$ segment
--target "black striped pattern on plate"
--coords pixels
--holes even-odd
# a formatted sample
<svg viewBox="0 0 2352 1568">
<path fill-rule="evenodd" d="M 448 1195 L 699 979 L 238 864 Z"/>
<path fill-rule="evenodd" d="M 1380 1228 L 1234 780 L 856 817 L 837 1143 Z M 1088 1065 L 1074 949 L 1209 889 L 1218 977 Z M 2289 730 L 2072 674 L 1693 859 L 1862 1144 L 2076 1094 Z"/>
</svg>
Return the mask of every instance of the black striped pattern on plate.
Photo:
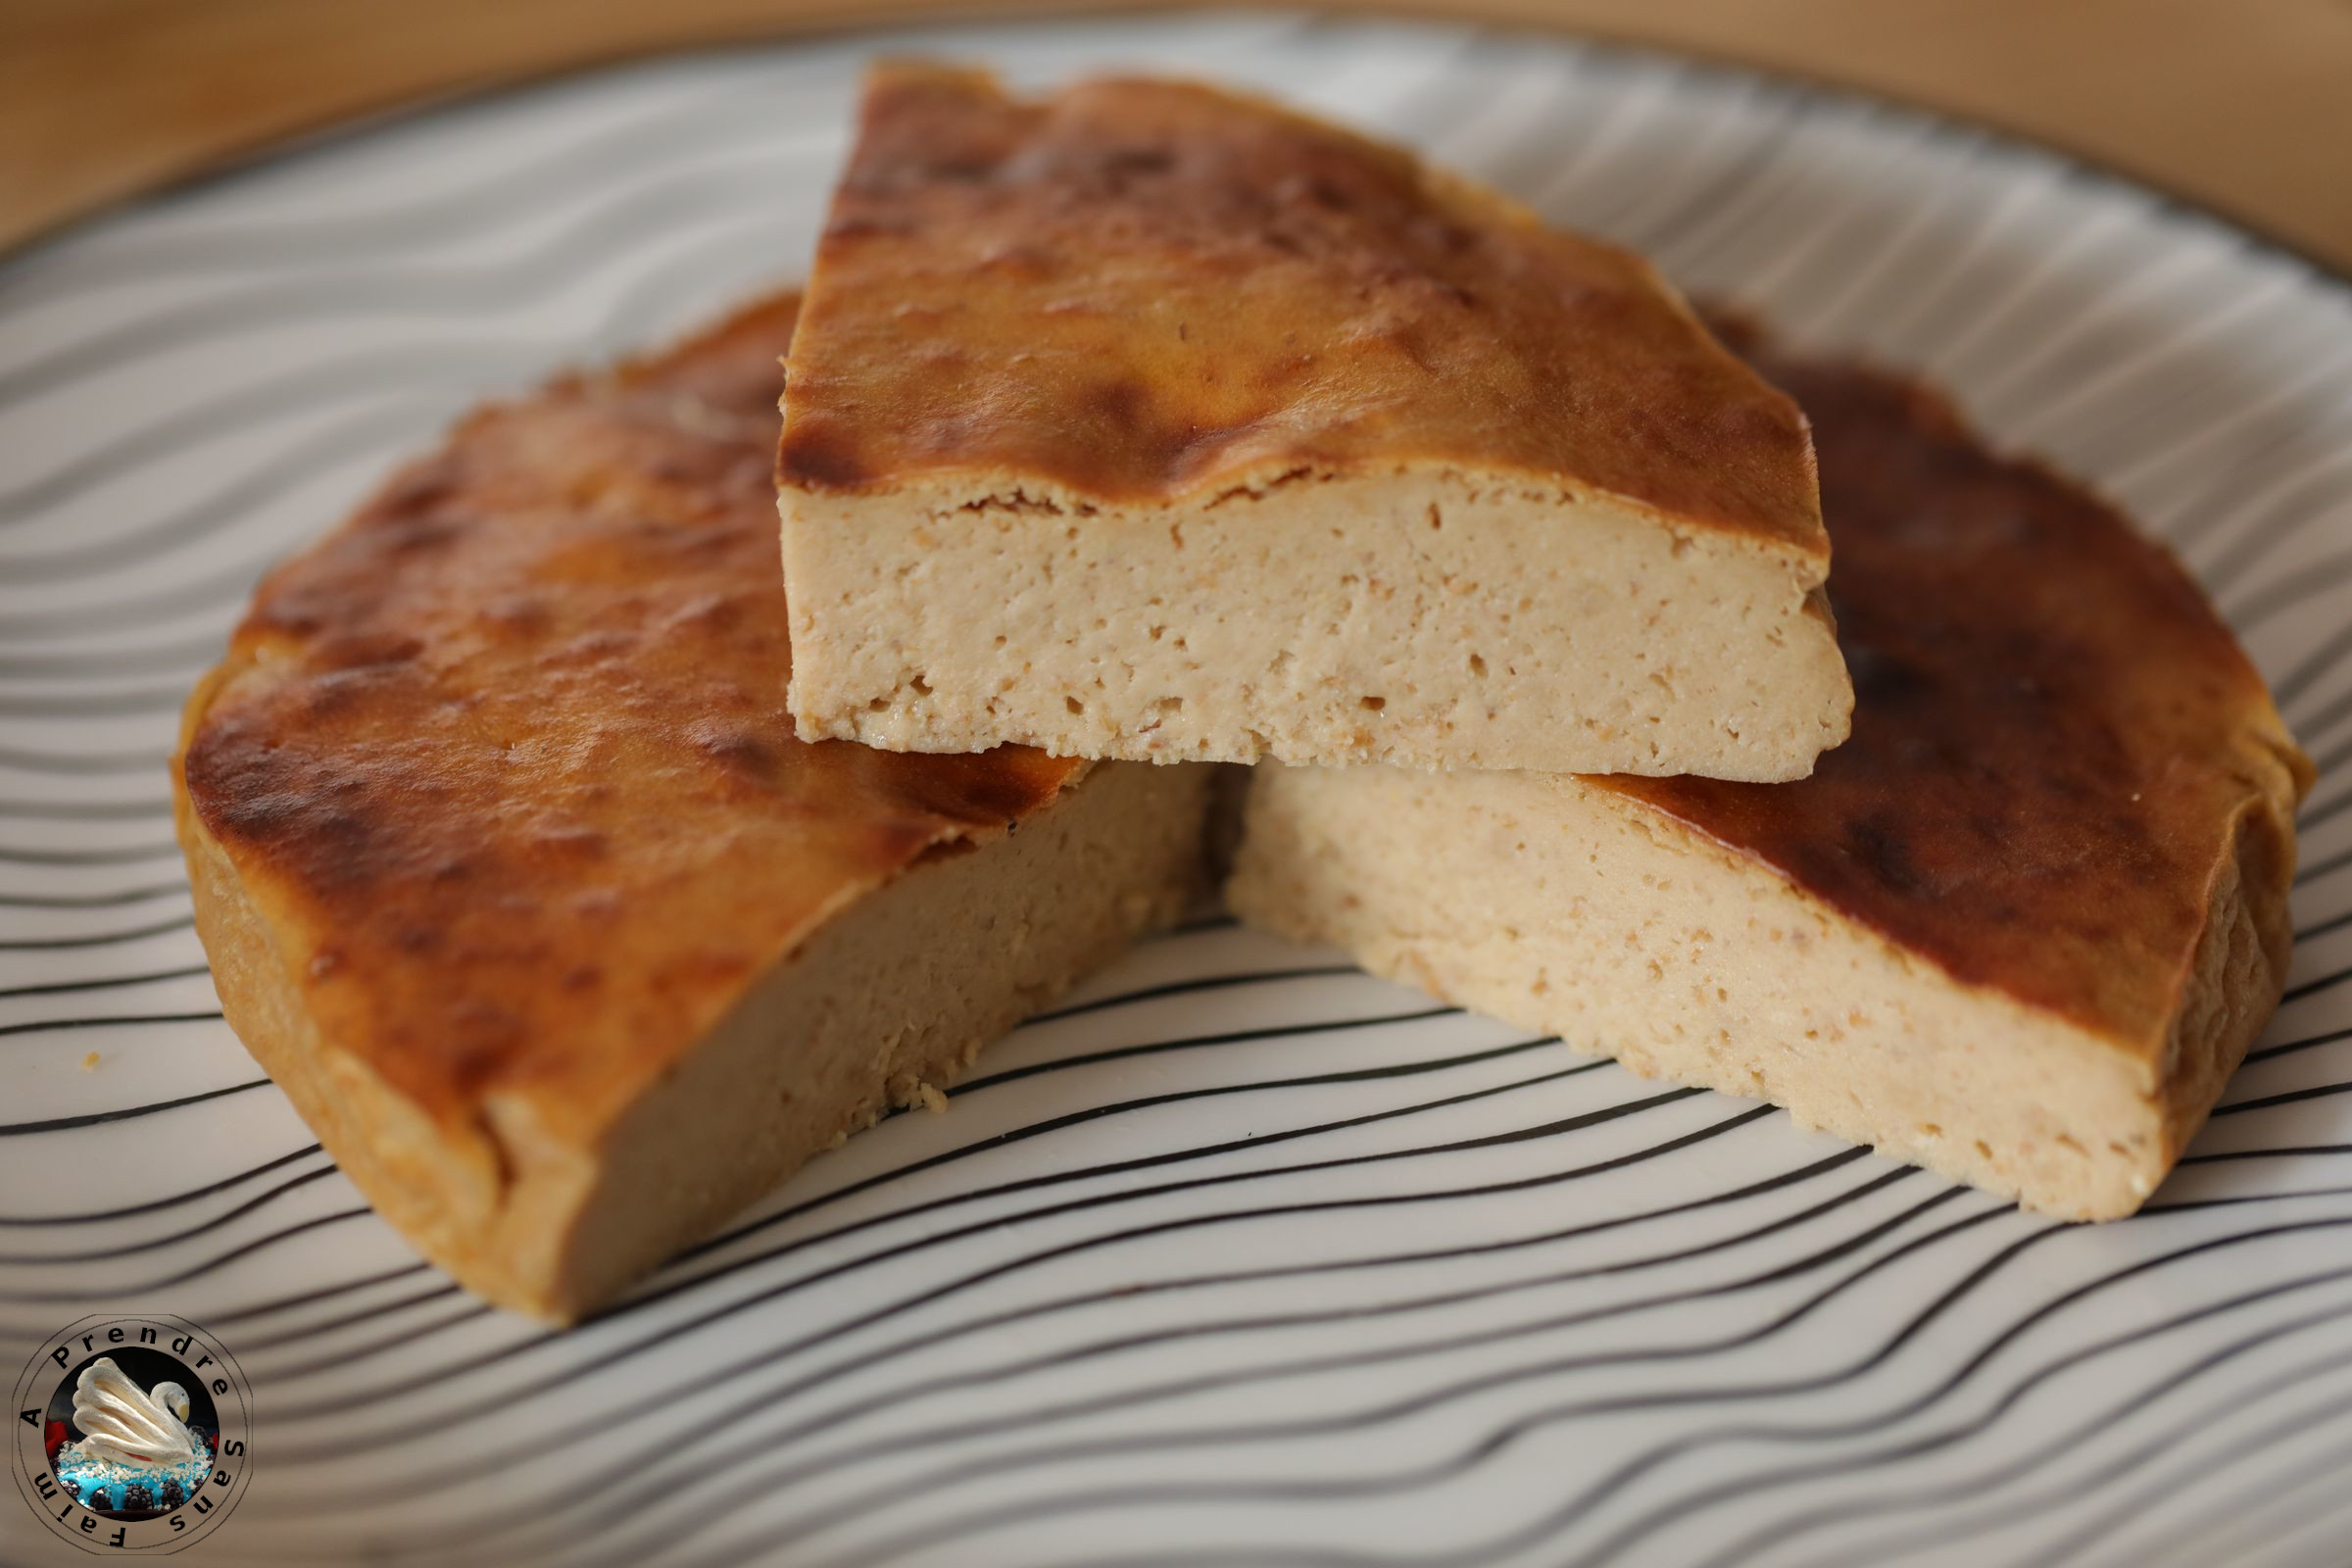
<svg viewBox="0 0 2352 1568">
<path fill-rule="evenodd" d="M 371 1216 L 219 1021 L 169 835 L 162 767 L 179 703 L 265 564 L 314 534 L 470 400 L 654 338 L 802 264 L 837 159 L 860 39 L 686 57 L 444 108 L 355 131 L 123 211 L 0 264 L 0 1348 L 22 1356 L 63 1320 L 113 1307 L 186 1313 L 222 1335 L 254 1381 L 262 1434 L 253 1494 L 205 1549 L 235 1562 L 1168 1564 L 2341 1563 L 2352 1505 L 2331 1483 L 2352 1446 L 2352 290 L 2242 233 L 2048 155 L 1887 106 L 1684 62 L 1528 37 L 1240 15 L 895 34 L 888 47 L 986 56 L 1026 81 L 1117 63 L 1238 78 L 1418 144 L 1569 220 L 1647 249 L 1690 287 L 1756 304 L 1796 339 L 1927 370 L 1996 433 L 2099 480 L 2181 550 L 2239 627 L 2327 773 L 2308 809 L 2290 999 L 2188 1162 L 2140 1219 L 2089 1231 L 2055 1226 L 1794 1129 L 1769 1108 L 1652 1084 L 1218 922 L 1162 937 L 993 1053 L 945 1116 L 906 1115 L 851 1144 L 587 1330 L 553 1338 L 461 1297 Z M 7 1556 L 44 1546 L 0 1508 Z"/>
</svg>

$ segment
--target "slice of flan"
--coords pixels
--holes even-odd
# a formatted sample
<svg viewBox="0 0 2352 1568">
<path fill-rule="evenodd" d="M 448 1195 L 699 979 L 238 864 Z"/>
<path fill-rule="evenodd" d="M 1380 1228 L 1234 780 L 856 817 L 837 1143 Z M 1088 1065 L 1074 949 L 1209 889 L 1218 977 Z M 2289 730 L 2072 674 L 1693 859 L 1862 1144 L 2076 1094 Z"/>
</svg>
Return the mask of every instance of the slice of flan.
<svg viewBox="0 0 2352 1568">
<path fill-rule="evenodd" d="M 1062 760 L 1012 747 L 978 756 L 898 756 L 798 739 L 782 704 L 791 658 L 776 558 L 772 474 L 777 399 L 796 302 L 779 298 L 666 355 L 477 414 L 319 545 L 276 570 L 187 710 L 174 782 L 199 924 L 228 1019 L 365 1195 L 430 1258 L 491 1301 L 560 1323 L 595 1308 L 841 1136 L 955 1072 L 977 1049 L 1185 901 L 1198 873 L 1205 770 Z"/>
<path fill-rule="evenodd" d="M 2278 1000 L 2288 957 L 2293 811 L 2312 776 L 2250 662 L 2179 564 L 2098 499 L 2040 466 L 1988 454 L 1936 395 L 1868 370 L 1763 354 L 1758 365 L 1812 416 L 1838 562 L 1832 599 L 1858 694 L 1851 738 L 1803 781 L 1781 785 L 1528 773 L 1428 777 L 1395 769 L 1260 769 L 1229 896 L 1243 917 L 1298 938 L 1336 943 L 1372 969 L 1660 1076 L 1779 1102 L 1804 1122 L 2070 1219 L 2129 1214 L 2162 1180 Z"/>
<path fill-rule="evenodd" d="M 1627 771 L 1768 780 L 1801 777 L 1845 732 L 1852 695 L 1820 592 L 1830 565 L 1806 426 L 1794 406 L 1725 350 L 1649 267 L 1387 147 L 1250 98 L 1167 79 L 1094 80 L 1026 102 L 976 72 L 897 64 L 870 77 L 855 153 L 833 201 L 794 345 L 778 469 L 795 658 L 790 705 L 803 732 L 911 751 L 968 751 L 1010 741 L 1072 757 Z"/>
</svg>

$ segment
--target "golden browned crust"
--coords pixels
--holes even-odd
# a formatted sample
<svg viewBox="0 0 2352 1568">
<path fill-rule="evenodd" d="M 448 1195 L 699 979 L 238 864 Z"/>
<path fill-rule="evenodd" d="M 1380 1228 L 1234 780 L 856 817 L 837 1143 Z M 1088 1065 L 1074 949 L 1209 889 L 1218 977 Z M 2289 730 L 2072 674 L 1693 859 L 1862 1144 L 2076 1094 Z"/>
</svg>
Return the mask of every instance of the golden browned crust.
<svg viewBox="0 0 2352 1568">
<path fill-rule="evenodd" d="M 1011 748 L 981 757 L 899 756 L 796 740 L 782 705 L 789 665 L 769 478 L 780 375 L 795 301 L 761 305 L 665 357 L 474 415 L 440 452 L 410 466 L 341 530 L 270 575 L 220 665 L 190 701 L 178 767 L 182 830 L 200 888 L 234 882 L 275 946 L 309 1031 L 433 1129 L 472 1128 L 493 1099 L 524 1102 L 550 1141 L 585 1148 L 833 910 L 941 848 L 993 838 L 1050 804 L 1086 766 Z"/>
<path fill-rule="evenodd" d="M 1502 198 L 1425 170 L 1407 154 L 1208 86 L 1137 79 L 1090 81 L 1039 102 L 1012 101 L 984 74 L 898 64 L 871 77 L 857 149 L 823 235 L 791 363 L 794 393 L 778 460 L 781 483 L 813 491 L 877 491 L 936 478 L 1117 503 L 1198 500 L 1290 476 L 1392 472 L 1417 465 L 1534 477 L 1553 487 L 1608 492 L 1677 523 L 1725 530 L 1792 556 L 1827 563 L 1806 430 L 1794 407 L 1719 347 L 1644 262 L 1548 227 Z"/>
<path fill-rule="evenodd" d="M 2251 663 L 2179 564 L 2097 497 L 2036 463 L 1990 455 L 1940 397 L 1886 375 L 1764 350 L 1755 363 L 1809 411 L 1819 447 L 1824 505 L 1838 543 L 1831 597 L 1857 695 L 1851 736 L 1800 782 L 1763 788 L 1695 778 L 1595 778 L 1773 867 L 1819 900 L 1955 976 L 2063 1016 L 2137 1056 L 2191 1130 L 2279 991 L 2287 961 L 2294 808 L 2313 777 Z M 2200 968 L 2227 969 L 2230 944 L 2267 972 L 2229 1009 L 2261 1015 L 2213 1026 L 2233 1041 L 2211 1049 L 2176 1036 Z"/>
</svg>

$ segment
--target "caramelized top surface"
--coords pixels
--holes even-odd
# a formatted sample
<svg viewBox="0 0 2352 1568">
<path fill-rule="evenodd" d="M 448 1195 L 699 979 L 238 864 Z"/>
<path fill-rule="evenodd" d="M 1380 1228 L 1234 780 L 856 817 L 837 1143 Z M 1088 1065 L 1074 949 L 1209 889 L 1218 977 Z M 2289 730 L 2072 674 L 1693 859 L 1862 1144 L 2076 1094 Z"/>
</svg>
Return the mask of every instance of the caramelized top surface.
<svg viewBox="0 0 2352 1568">
<path fill-rule="evenodd" d="M 1250 99 L 1169 80 L 1091 80 L 1039 102 L 1012 101 L 982 74 L 900 64 L 870 77 L 857 147 L 825 228 L 791 362 L 793 392 L 778 466 L 787 487 L 858 493 L 928 480 L 992 487 L 1050 485 L 1087 500 L 1133 504 L 1204 499 L 1296 473 L 1382 473 L 1423 464 L 1503 471 L 1544 486 L 1609 491 L 1680 522 L 1728 530 L 1826 563 L 1809 444 L 1797 410 L 1715 343 L 1643 261 L 1544 225 L 1512 203 L 1423 168 L 1408 155 Z"/>
<path fill-rule="evenodd" d="M 1084 765 L 1011 748 L 978 757 L 906 756 L 796 740 L 782 704 L 789 663 L 770 470 L 793 299 L 759 306 L 669 355 L 473 415 L 439 452 L 411 466 L 345 526 L 266 579 L 221 669 L 191 704 L 183 772 L 190 803 L 276 931 L 324 1032 L 436 1115 L 464 1114 L 489 1094 L 525 1092 L 549 1118 L 590 1131 L 728 1009 L 749 984 L 835 908 L 949 841 L 993 835 L 1044 805 Z"/>
<path fill-rule="evenodd" d="M 1990 455 L 1937 397 L 1869 370 L 1762 352 L 1757 365 L 1809 412 L 1819 446 L 1823 503 L 1838 551 L 1829 590 L 1857 696 L 1851 736 L 1801 782 L 1766 787 L 1690 778 L 1594 780 L 1689 822 L 1968 982 L 1994 988 L 2143 1050 L 2156 1050 L 2203 925 L 2208 888 L 2243 834 L 2253 898 L 2281 963 L 2293 804 L 2311 780 L 2257 673 L 2184 570 L 2102 501 L 2038 465 Z"/>
</svg>

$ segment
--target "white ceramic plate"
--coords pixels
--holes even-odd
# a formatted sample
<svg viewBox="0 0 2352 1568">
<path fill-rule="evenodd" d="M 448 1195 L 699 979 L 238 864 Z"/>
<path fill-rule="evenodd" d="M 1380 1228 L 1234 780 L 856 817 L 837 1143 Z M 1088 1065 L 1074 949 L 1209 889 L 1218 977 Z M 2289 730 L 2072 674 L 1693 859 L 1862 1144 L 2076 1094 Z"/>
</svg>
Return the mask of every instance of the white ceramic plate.
<svg viewBox="0 0 2352 1568">
<path fill-rule="evenodd" d="M 1557 217 L 1648 250 L 1688 286 L 1755 304 L 1800 343 L 1857 349 L 1946 382 L 1987 429 L 2097 479 L 2183 552 L 2244 637 L 2331 775 L 2352 738 L 2352 290 L 2240 232 L 2058 158 L 1905 111 L 1726 71 L 1547 39 L 1252 15 L 941 32 L 695 55 L 468 102 L 346 133 L 84 225 L 0 266 L 0 1345 L 9 1370 L 84 1313 L 168 1310 L 213 1329 L 250 1379 L 257 1429 L 250 1494 L 192 1556 L 238 1562 L 1002 1564 L 2343 1563 L 2352 1544 L 2352 784 L 2326 776 L 2307 810 L 2289 999 L 2193 1154 L 2139 1218 L 2072 1230 L 1845 1149 L 1746 1102 L 1668 1090 L 1253 935 L 1216 926 L 1160 939 L 993 1052 L 946 1116 L 904 1116 L 852 1143 L 605 1321 L 562 1338 L 476 1306 L 371 1216 L 219 1020 L 168 829 L 164 762 L 179 703 L 264 564 L 316 534 L 469 401 L 656 338 L 804 264 L 843 141 L 857 60 L 879 46 L 983 57 L 1026 82 L 1110 65 L 1216 74 L 1417 144 Z M 0 1557 L 81 1560 L 0 1497 Z"/>
</svg>

